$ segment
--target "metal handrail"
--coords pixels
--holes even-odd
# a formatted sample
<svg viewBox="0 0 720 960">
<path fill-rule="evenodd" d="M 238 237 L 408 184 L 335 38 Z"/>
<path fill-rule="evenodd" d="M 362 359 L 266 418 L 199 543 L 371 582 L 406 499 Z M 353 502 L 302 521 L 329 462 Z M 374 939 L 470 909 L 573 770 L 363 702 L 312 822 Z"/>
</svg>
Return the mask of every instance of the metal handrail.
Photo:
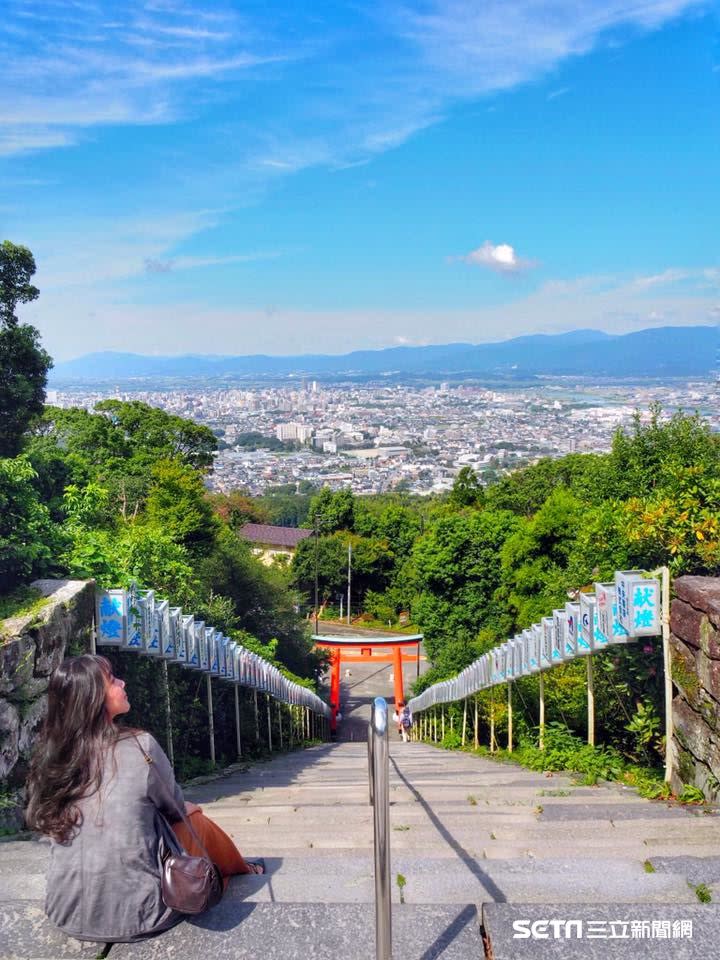
<svg viewBox="0 0 720 960">
<path fill-rule="evenodd" d="M 376 918 L 376 960 L 392 960 L 392 940 L 389 831 L 389 757 L 388 734 L 388 708 L 384 698 L 376 698 L 373 702 L 368 732 L 369 788 L 370 803 L 374 809 L 375 906 Z"/>
</svg>

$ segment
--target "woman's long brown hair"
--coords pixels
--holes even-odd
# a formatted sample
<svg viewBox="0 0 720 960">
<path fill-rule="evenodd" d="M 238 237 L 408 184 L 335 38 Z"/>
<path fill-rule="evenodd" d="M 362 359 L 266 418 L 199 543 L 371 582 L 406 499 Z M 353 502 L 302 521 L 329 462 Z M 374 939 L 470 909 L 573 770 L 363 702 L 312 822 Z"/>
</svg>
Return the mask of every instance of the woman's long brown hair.
<svg viewBox="0 0 720 960">
<path fill-rule="evenodd" d="M 105 707 L 106 679 L 112 677 L 112 664 L 103 656 L 86 654 L 64 660 L 52 675 L 48 689 L 48 705 L 46 721 L 39 734 L 32 758 L 27 786 L 28 798 L 26 821 L 29 827 L 51 837 L 59 843 L 66 843 L 71 840 L 83 820 L 77 801 L 98 792 L 102 782 L 104 762 L 108 749 L 113 749 L 121 730 L 109 718 Z"/>
</svg>

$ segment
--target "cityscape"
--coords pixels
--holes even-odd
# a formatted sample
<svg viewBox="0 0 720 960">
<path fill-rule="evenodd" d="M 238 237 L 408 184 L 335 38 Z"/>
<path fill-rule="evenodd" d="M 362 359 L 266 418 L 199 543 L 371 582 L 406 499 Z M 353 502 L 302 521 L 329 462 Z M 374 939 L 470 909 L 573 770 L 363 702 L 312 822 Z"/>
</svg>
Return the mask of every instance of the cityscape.
<svg viewBox="0 0 720 960">
<path fill-rule="evenodd" d="M 59 406 L 78 406 L 91 410 L 101 399 L 139 400 L 210 427 L 219 436 L 220 448 L 206 483 L 211 490 L 223 492 L 240 489 L 256 496 L 275 486 L 305 482 L 334 489 L 347 487 L 360 496 L 400 490 L 423 496 L 448 491 L 462 467 L 471 467 L 485 483 L 543 457 L 608 451 L 616 428 L 630 426 L 636 411 L 646 422 L 652 406 L 660 404 L 664 418 L 679 410 L 701 413 L 715 430 L 720 429 L 720 401 L 711 379 L 657 384 L 603 384 L 539 378 L 534 384 L 502 387 L 442 382 L 435 385 L 326 383 L 308 380 L 300 384 L 218 389 L 201 383 L 193 389 L 168 389 L 87 391 L 81 389 L 51 390 L 47 400 Z"/>
</svg>

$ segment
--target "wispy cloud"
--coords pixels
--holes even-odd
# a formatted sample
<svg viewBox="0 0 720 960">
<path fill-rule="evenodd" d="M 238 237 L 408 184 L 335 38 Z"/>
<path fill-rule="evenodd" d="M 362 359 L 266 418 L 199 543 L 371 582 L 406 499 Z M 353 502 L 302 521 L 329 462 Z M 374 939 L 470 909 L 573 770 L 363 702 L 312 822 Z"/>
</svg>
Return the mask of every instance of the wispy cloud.
<svg viewBox="0 0 720 960">
<path fill-rule="evenodd" d="M 518 256 L 514 247 L 507 243 L 493 244 L 487 240 L 481 246 L 465 255 L 449 259 L 459 260 L 467 264 L 485 267 L 500 273 L 516 273 L 527 270 L 537 265 L 535 261 Z"/>
<path fill-rule="evenodd" d="M 76 142 L 75 136 L 67 131 L 44 128 L 29 128 L 22 126 L 4 128 L 0 127 L 0 156 L 8 156 L 55 148 L 67 147 Z"/>
<path fill-rule="evenodd" d="M 629 288 L 639 292 L 652 291 L 656 289 L 694 289 L 700 291 L 710 290 L 714 289 L 720 292 L 720 269 L 708 267 L 702 268 L 669 268 L 657 274 L 637 276 L 630 281 Z"/>
<path fill-rule="evenodd" d="M 6 105 L 21 99 L 32 120 L 20 121 L 13 111 L 3 111 L 5 154 L 65 146 L 77 140 L 76 129 L 109 124 L 171 123 L 201 111 L 206 98 L 237 102 L 247 93 L 246 77 L 265 79 L 282 103 L 282 144 L 276 154 L 265 155 L 267 171 L 276 173 L 289 154 L 286 172 L 314 165 L 339 166 L 395 148 L 422 129 L 439 121 L 457 101 L 493 94 L 549 74 L 563 62 L 608 42 L 620 43 L 626 34 L 652 30 L 704 4 L 704 0 L 645 0 L 637 5 L 618 0 L 556 0 L 550 5 L 531 0 L 387 0 L 381 5 L 350 4 L 344 12 L 350 26 L 339 30 L 322 13 L 311 17 L 279 0 L 241 12 L 226 4 L 128 1 L 121 10 L 109 0 L 79 6 L 71 0 L 57 0 L 38 9 L 20 0 L 7 0 L 0 35 Z M 247 150 L 248 161 L 256 161 L 276 119 L 259 110 L 250 124 L 243 112 L 243 136 L 256 148 Z M 295 83 L 292 65 L 301 61 L 306 82 Z M 562 87 L 548 94 L 548 100 L 566 93 Z"/>
<path fill-rule="evenodd" d="M 163 274 L 190 269 L 201 268 L 211 266 L 222 266 L 232 264 L 248 263 L 266 260 L 275 259 L 281 255 L 277 252 L 261 252 L 257 253 L 217 256 L 180 256 L 166 260 L 161 260 L 147 257 L 144 262 L 145 272 L 149 274 Z"/>
<path fill-rule="evenodd" d="M 45 228 L 46 236 L 32 237 L 32 245 L 38 265 L 38 284 L 43 292 L 83 287 L 92 290 L 100 289 L 103 285 L 147 274 L 206 265 L 212 260 L 221 258 L 200 258 L 175 253 L 182 245 L 199 238 L 218 224 L 222 212 L 209 210 L 169 212 L 114 219 L 111 230 L 103 220 L 78 216 L 70 220 L 51 221 Z M 63 243 L 59 247 L 46 237 L 63 236 Z"/>
<path fill-rule="evenodd" d="M 4 95 L 0 118 L 0 139 L 3 154 L 23 153 L 73 144 L 78 140 L 77 130 L 99 125 L 161 123 L 172 122 L 191 113 L 203 99 L 203 88 L 189 88 L 189 82 L 223 83 L 240 73 L 285 61 L 287 52 L 271 37 L 262 38 L 246 28 L 245 21 L 232 12 L 175 4 L 143 4 L 141 0 L 132 0 L 124 6 L 122 22 L 113 17 L 118 7 L 107 1 L 79 6 L 72 0 L 59 0 L 38 10 L 29 9 L 22 0 L 7 0 L 0 29 L 0 50 L 3 60 Z"/>
</svg>

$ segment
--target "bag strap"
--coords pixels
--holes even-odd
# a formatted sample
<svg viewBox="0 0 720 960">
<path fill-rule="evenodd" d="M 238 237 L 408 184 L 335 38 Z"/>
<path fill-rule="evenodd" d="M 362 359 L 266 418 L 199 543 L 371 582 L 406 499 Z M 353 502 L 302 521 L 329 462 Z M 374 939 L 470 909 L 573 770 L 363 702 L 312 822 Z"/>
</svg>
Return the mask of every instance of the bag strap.
<svg viewBox="0 0 720 960">
<path fill-rule="evenodd" d="M 212 863 L 213 862 L 200 838 L 197 834 L 191 822 L 184 809 L 182 811 L 182 820 L 199 847 L 203 852 L 204 857 Z M 154 760 L 143 748 L 136 734 L 134 734 L 134 738 L 147 764 L 151 765 L 154 764 Z M 168 823 L 172 830 L 172 825 Z"/>
</svg>

